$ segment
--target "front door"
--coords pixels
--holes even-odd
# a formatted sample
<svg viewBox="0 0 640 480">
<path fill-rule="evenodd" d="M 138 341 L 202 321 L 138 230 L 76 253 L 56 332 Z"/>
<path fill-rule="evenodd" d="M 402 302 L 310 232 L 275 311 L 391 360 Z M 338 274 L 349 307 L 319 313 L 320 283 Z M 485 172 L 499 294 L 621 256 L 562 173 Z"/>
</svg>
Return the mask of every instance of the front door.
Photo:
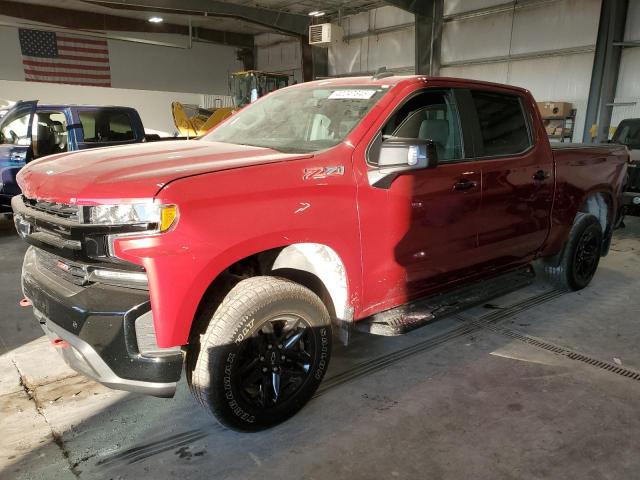
<svg viewBox="0 0 640 480">
<path fill-rule="evenodd" d="M 27 102 L 19 102 L 0 120 L 0 205 L 5 211 L 10 203 L 10 197 L 20 193 L 15 178 L 18 172 L 32 157 L 32 128 L 34 115 L 38 101 L 29 101 Z"/>
<path fill-rule="evenodd" d="M 472 162 L 466 160 L 473 155 L 465 150 L 454 94 L 448 90 L 424 90 L 410 96 L 385 125 L 369 149 L 368 162 L 371 166 L 370 172 L 375 172 L 376 152 L 383 139 L 391 137 L 416 138 L 434 141 L 438 153 L 439 165 L 432 169 L 407 172 L 381 186 L 367 185 L 359 189 L 358 200 L 362 231 L 363 275 L 366 279 L 364 295 L 365 313 L 386 309 L 423 295 L 433 288 L 470 274 L 474 269 L 476 262 L 477 236 L 477 217 L 481 201 L 481 173 Z"/>
</svg>

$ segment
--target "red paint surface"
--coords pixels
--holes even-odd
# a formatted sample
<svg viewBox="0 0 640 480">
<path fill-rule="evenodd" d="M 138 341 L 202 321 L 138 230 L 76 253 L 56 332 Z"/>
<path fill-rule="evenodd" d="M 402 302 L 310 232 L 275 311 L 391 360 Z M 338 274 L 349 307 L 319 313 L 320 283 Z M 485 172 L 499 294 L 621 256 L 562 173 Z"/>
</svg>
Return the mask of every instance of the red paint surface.
<svg viewBox="0 0 640 480">
<path fill-rule="evenodd" d="M 19 183 L 27 196 L 61 202 L 96 203 L 132 202 L 145 197 L 179 205 L 180 219 L 171 231 L 157 236 L 121 239 L 114 244 L 117 256 L 146 267 L 159 346 L 185 345 L 196 309 L 210 283 L 231 264 L 260 251 L 302 242 L 323 243 L 337 252 L 346 267 L 350 300 L 356 320 L 464 280 L 529 262 L 537 256 L 556 254 L 562 246 L 575 215 L 589 193 L 600 191 L 610 194 L 615 209 L 628 155 L 624 149 L 612 152 L 610 147 L 552 151 L 533 100 L 526 90 L 484 83 L 442 78 L 391 78 L 375 81 L 367 79 L 335 79 L 326 83 L 332 85 L 388 85 L 390 90 L 340 146 L 311 155 L 286 155 L 267 149 L 201 142 L 171 142 L 100 149 L 77 153 L 58 163 L 63 154 L 32 163 L 19 174 Z M 533 119 L 535 147 L 523 156 L 445 164 L 431 170 L 417 171 L 398 177 L 387 190 L 369 186 L 365 149 L 395 107 L 412 92 L 430 86 L 453 87 L 478 87 L 521 94 Z M 344 174 L 303 180 L 305 170 L 344 166 Z M 478 182 L 476 188 L 462 192 L 453 190 L 453 184 L 465 178 Z M 540 168 L 552 174 L 545 182 L 535 183 L 531 177 Z M 307 88 L 308 83 L 290 88 Z"/>
</svg>

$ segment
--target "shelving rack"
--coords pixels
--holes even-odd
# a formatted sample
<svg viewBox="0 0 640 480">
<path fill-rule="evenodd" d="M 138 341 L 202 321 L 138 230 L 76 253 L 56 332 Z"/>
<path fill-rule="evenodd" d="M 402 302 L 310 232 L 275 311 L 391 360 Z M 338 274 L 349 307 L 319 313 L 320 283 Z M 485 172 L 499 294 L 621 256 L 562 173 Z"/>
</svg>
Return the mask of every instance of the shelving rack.
<svg viewBox="0 0 640 480">
<path fill-rule="evenodd" d="M 576 113 L 576 109 L 572 109 L 569 116 L 565 117 L 559 117 L 555 116 L 549 117 L 543 117 L 543 120 L 546 121 L 560 122 L 561 123 L 557 126 L 562 128 L 562 134 L 556 135 L 548 135 L 548 138 L 553 141 L 565 142 L 565 139 L 568 139 L 568 142 L 571 142 L 574 133 Z"/>
</svg>

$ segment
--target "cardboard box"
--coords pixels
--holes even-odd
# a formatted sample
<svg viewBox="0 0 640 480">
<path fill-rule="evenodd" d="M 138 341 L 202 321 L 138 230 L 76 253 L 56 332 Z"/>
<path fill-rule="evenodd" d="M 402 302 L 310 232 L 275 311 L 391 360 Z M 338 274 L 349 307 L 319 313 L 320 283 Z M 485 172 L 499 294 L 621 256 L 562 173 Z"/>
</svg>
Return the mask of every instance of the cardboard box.
<svg viewBox="0 0 640 480">
<path fill-rule="evenodd" d="M 556 128 L 555 126 L 547 126 L 546 129 L 547 134 L 550 135 L 554 135 Z"/>
<path fill-rule="evenodd" d="M 543 118 L 565 118 L 569 116 L 573 107 L 572 103 L 564 102 L 537 102 L 538 107 Z"/>
</svg>

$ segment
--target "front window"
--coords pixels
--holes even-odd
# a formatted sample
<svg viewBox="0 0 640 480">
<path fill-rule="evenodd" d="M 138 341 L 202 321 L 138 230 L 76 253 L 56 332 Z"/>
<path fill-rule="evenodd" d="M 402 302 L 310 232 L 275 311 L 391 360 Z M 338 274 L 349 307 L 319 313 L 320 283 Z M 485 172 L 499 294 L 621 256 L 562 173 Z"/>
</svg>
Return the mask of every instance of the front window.
<svg viewBox="0 0 640 480">
<path fill-rule="evenodd" d="M 205 141 L 220 142 L 268 148 L 289 153 L 301 153 L 318 151 L 332 147 L 342 142 L 386 92 L 383 88 L 366 86 L 368 87 L 332 87 L 300 88 L 278 91 L 240 111 L 229 120 L 204 137 Z"/>
<path fill-rule="evenodd" d="M 45 111 L 39 111 L 34 116 L 34 120 L 32 130 L 32 141 L 34 158 L 38 158 L 49 155 L 67 151 L 67 124 L 65 116 L 62 112 L 56 111 L 47 112 Z"/>
<path fill-rule="evenodd" d="M 32 139 L 28 136 L 29 128 L 29 124 L 31 117 L 31 111 L 25 112 L 23 109 L 21 112 L 17 112 L 14 116 L 5 118 L 0 131 L 0 144 L 29 146 Z"/>
</svg>

